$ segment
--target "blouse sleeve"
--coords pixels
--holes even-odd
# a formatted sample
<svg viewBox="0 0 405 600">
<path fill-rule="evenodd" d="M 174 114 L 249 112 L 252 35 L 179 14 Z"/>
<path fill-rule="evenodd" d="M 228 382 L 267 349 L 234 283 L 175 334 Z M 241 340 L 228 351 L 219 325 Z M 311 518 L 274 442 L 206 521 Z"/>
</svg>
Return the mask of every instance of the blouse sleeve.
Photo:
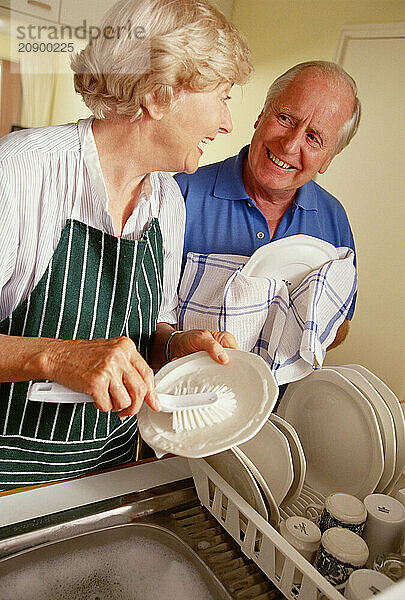
<svg viewBox="0 0 405 600">
<path fill-rule="evenodd" d="M 18 246 L 19 235 L 18 214 L 18 202 L 14 195 L 8 178 L 2 163 L 0 163 L 0 317 L 5 318 L 2 308 L 3 288 L 13 275 L 16 261 Z"/>
</svg>

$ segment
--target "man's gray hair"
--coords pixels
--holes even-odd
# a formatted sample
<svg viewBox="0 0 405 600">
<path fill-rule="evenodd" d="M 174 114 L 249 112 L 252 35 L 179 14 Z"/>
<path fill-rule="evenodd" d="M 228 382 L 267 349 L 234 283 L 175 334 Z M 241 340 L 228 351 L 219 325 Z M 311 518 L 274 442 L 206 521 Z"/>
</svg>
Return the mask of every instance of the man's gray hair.
<svg viewBox="0 0 405 600">
<path fill-rule="evenodd" d="M 358 91 L 357 86 L 354 80 L 338 63 L 317 60 L 300 63 L 294 66 L 277 78 L 271 85 L 267 94 L 263 111 L 265 113 L 270 103 L 281 94 L 288 85 L 305 69 L 313 69 L 319 73 L 337 80 L 345 82 L 349 85 L 353 93 L 354 104 L 353 113 L 350 119 L 344 124 L 339 133 L 339 137 L 334 149 L 334 153 L 336 154 L 346 147 L 354 136 L 357 131 L 359 125 L 361 114 L 361 105 L 357 95 Z"/>
</svg>

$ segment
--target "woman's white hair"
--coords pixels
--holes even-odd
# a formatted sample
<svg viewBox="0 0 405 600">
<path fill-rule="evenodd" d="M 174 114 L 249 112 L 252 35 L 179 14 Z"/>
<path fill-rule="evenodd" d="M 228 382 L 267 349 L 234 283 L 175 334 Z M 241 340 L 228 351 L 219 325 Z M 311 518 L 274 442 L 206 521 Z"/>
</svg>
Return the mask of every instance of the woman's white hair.
<svg viewBox="0 0 405 600">
<path fill-rule="evenodd" d="M 162 105 L 170 105 L 178 91 L 185 88 L 197 91 L 211 91 L 224 81 L 242 85 L 253 71 L 249 48 L 237 30 L 223 15 L 204 0 L 121 0 L 105 15 L 98 38 L 90 41 L 86 48 L 72 58 L 71 67 L 74 72 L 74 86 L 96 118 L 102 119 L 118 115 L 127 115 L 132 121 L 142 118 L 144 108 L 151 98 Z"/>
<path fill-rule="evenodd" d="M 346 147 L 354 136 L 357 131 L 359 125 L 361 114 L 361 105 L 357 95 L 358 91 L 357 86 L 353 78 L 337 63 L 317 60 L 305 62 L 296 65 L 288 70 L 276 79 L 271 85 L 267 94 L 263 111 L 265 113 L 268 107 L 274 99 L 278 97 L 293 80 L 305 69 L 312 69 L 323 75 L 335 80 L 336 84 L 342 83 L 346 84 L 352 89 L 354 105 L 352 115 L 341 128 L 334 150 L 334 154 L 336 154 Z"/>
</svg>

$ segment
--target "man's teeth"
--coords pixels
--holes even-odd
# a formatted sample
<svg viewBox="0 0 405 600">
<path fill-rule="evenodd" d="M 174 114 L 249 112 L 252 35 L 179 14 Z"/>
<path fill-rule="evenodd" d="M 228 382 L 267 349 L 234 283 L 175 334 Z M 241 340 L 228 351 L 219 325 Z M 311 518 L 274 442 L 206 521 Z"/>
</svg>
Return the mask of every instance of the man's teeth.
<svg viewBox="0 0 405 600">
<path fill-rule="evenodd" d="M 292 166 L 287 163 L 284 162 L 277 157 L 269 150 L 267 150 L 268 157 L 277 165 L 284 169 L 289 169 L 293 168 Z"/>
<path fill-rule="evenodd" d="M 199 142 L 198 147 L 202 150 L 201 144 L 209 144 L 213 142 L 214 140 L 210 138 L 206 137 Z"/>
</svg>

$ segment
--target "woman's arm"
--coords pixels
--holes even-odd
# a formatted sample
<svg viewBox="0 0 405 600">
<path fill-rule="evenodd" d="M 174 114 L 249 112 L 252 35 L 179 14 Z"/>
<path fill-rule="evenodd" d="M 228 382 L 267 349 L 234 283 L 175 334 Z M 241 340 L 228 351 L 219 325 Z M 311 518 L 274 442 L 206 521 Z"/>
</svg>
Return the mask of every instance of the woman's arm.
<svg viewBox="0 0 405 600">
<path fill-rule="evenodd" d="M 144 399 L 155 410 L 157 401 L 154 385 L 153 371 L 139 353 L 133 341 L 125 336 L 110 339 L 74 340 L 65 340 L 46 338 L 31 338 L 0 335 L 0 381 L 21 381 L 47 379 L 58 382 L 75 390 L 93 396 L 95 407 L 102 411 L 129 409 L 129 414 L 137 414 Z"/>
<path fill-rule="evenodd" d="M 13 382 L 45 379 L 58 382 L 72 389 L 93 396 L 95 407 L 104 412 L 112 410 L 119 411 L 122 417 L 136 414 L 145 400 L 154 411 L 159 409 L 158 402 L 154 386 L 154 375 L 152 369 L 138 352 L 133 341 L 125 336 L 110 339 L 68 340 L 0 335 L 0 381 Z M 170 359 L 176 358 L 201 350 L 206 350 L 214 360 L 224 364 L 228 361 L 224 347 L 236 348 L 237 344 L 232 334 L 225 332 L 211 332 L 207 330 L 192 330 L 179 333 L 171 338 L 168 350 Z M 156 370 L 166 362 L 165 353 L 166 343 L 174 328 L 167 323 L 158 323 L 151 354 L 151 364 Z"/>
</svg>

